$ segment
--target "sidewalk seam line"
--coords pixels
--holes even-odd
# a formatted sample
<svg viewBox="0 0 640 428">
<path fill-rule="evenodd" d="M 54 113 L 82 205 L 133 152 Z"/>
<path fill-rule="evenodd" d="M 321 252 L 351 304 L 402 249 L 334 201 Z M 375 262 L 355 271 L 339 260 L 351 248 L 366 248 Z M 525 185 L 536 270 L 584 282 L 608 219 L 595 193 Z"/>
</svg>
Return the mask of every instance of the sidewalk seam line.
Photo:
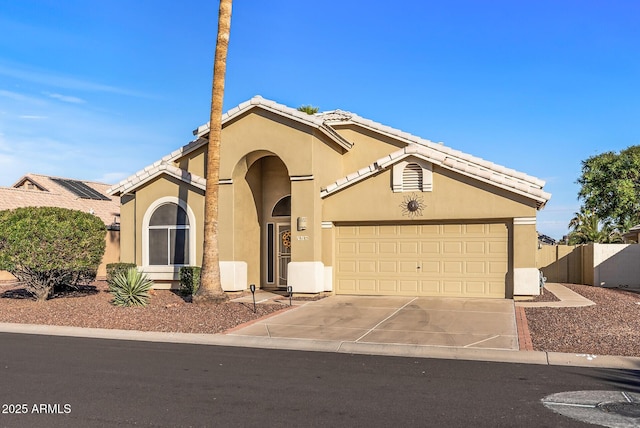
<svg viewBox="0 0 640 428">
<path fill-rule="evenodd" d="M 500 337 L 500 335 L 496 335 L 492 337 L 491 337 L 478 341 L 474 343 L 473 343 L 463 346 L 463 348 L 467 348 L 478 344 L 481 343 L 494 339 L 498 337 Z"/>
<path fill-rule="evenodd" d="M 357 343 L 366 336 L 376 329 L 380 325 L 388 320 L 396 314 L 414 301 L 418 299 L 415 296 L 414 298 L 399 308 L 390 315 L 384 319 L 379 322 L 365 333 L 354 341 Z"/>
</svg>

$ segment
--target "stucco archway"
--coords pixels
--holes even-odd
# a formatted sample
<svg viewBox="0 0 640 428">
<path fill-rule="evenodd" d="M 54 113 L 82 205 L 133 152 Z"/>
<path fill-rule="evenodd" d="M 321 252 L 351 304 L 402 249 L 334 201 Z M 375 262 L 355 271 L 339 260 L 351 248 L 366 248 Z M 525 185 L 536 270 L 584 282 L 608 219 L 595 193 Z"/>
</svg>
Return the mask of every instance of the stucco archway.
<svg viewBox="0 0 640 428">
<path fill-rule="evenodd" d="M 291 185 L 288 169 L 281 158 L 270 152 L 261 151 L 250 153 L 243 157 L 233 171 L 233 237 L 234 259 L 245 261 L 247 265 L 247 284 L 256 284 L 263 288 L 276 288 L 286 286 L 288 260 L 290 259 L 290 239 L 288 245 L 282 245 L 284 238 L 290 237 L 290 198 L 287 210 L 286 198 L 291 196 Z"/>
</svg>

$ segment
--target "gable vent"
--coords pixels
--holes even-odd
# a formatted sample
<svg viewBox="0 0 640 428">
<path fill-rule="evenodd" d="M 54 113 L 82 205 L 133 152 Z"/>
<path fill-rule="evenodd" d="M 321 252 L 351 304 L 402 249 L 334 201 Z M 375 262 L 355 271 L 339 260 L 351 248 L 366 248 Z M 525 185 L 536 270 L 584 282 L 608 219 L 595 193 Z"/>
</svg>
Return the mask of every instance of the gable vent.
<svg viewBox="0 0 640 428">
<path fill-rule="evenodd" d="M 423 183 L 423 179 L 422 170 L 421 166 L 415 163 L 410 163 L 405 166 L 403 173 L 403 191 L 422 191 Z"/>
</svg>

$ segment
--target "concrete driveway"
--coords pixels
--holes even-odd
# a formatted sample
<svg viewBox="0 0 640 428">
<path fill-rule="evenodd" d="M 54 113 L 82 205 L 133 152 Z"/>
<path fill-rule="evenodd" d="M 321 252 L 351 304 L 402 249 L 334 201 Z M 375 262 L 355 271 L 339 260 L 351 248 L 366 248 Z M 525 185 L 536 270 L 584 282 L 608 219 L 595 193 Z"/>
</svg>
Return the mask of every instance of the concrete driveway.
<svg viewBox="0 0 640 428">
<path fill-rule="evenodd" d="M 359 343 L 423 345 L 428 346 L 518 350 L 518 340 L 513 301 L 500 299 L 445 298 L 420 297 L 331 296 L 320 300 L 306 303 L 286 312 L 260 320 L 254 324 L 232 331 L 229 335 L 261 337 L 338 341 Z"/>
</svg>

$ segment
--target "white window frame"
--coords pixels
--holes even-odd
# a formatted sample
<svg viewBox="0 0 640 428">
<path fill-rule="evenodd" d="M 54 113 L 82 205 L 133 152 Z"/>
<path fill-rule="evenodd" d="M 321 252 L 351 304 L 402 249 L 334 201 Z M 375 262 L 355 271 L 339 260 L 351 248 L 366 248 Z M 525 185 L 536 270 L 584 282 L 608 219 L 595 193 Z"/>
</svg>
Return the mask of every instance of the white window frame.
<svg viewBox="0 0 640 428">
<path fill-rule="evenodd" d="M 196 266 L 196 218 L 191 208 L 185 201 L 173 196 L 169 196 L 156 199 L 147 209 L 143 217 L 142 234 L 142 257 L 143 267 L 147 268 L 151 267 L 153 271 L 162 272 L 173 272 L 176 267 L 185 266 Z M 154 228 L 181 229 L 189 229 L 189 257 L 188 264 L 182 265 L 149 265 L 149 230 Z M 162 205 L 172 203 L 184 209 L 187 214 L 189 222 L 189 226 L 181 225 L 153 227 L 149 225 L 150 220 L 156 209 Z"/>
</svg>

